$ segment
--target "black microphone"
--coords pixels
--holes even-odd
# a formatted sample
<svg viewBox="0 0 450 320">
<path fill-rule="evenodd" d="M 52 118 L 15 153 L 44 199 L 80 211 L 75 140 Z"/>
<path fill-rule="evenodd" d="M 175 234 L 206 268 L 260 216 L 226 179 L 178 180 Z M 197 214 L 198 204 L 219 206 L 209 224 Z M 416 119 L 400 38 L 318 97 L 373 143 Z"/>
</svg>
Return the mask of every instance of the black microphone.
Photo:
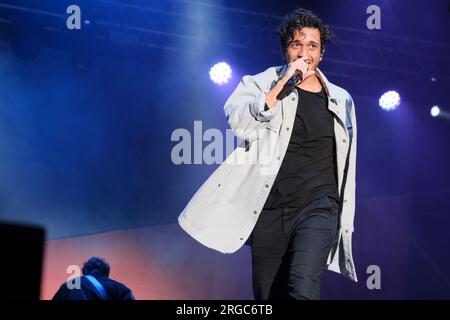
<svg viewBox="0 0 450 320">
<path fill-rule="evenodd" d="M 294 74 L 286 83 L 283 87 L 279 94 L 277 95 L 276 99 L 278 100 L 282 100 L 292 92 L 295 90 L 295 85 L 302 80 L 303 75 L 302 71 L 298 70 L 294 73 Z"/>
<path fill-rule="evenodd" d="M 297 70 L 292 77 L 288 80 L 287 85 L 292 87 L 296 85 L 296 84 L 302 80 L 303 76 L 303 75 L 302 71 L 298 70 Z"/>
</svg>

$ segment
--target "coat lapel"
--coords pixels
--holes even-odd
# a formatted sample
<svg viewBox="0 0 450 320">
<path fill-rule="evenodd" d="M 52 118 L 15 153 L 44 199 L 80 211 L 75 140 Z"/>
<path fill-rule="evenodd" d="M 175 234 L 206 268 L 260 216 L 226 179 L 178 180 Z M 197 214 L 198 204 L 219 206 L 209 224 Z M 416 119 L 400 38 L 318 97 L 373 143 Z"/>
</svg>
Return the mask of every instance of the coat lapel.
<svg viewBox="0 0 450 320">
<path fill-rule="evenodd" d="M 323 73 L 317 67 L 316 72 L 319 79 L 322 83 L 325 89 L 328 99 L 328 109 L 335 114 L 339 121 L 341 126 L 343 126 L 346 130 L 346 120 L 347 118 L 345 106 L 346 101 L 341 101 L 341 99 L 336 96 L 334 90 L 330 90 L 332 86 Z"/>
</svg>

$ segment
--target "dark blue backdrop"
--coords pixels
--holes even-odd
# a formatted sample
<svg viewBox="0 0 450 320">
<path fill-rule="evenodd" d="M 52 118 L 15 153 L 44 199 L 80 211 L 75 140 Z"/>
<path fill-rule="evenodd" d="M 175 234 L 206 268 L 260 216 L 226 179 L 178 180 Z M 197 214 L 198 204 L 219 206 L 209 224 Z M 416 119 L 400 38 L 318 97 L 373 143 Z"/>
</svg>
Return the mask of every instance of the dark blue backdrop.
<svg viewBox="0 0 450 320">
<path fill-rule="evenodd" d="M 331 81 L 347 89 L 356 103 L 359 133 L 357 179 L 357 205 L 356 234 L 369 248 L 357 248 L 363 252 L 377 248 L 381 237 L 404 229 L 400 235 L 407 245 L 408 290 L 395 296 L 450 298 L 450 282 L 448 246 L 450 241 L 447 229 L 450 224 L 449 120 L 430 118 L 430 106 L 437 104 L 449 111 L 450 63 L 449 14 L 446 1 L 282 1 L 247 1 L 78 1 L 83 19 L 91 21 L 80 30 L 68 31 L 65 26 L 66 8 L 75 1 L 0 1 L 0 219 L 44 225 L 50 239 L 121 229 L 176 222 L 177 216 L 195 191 L 216 166 L 212 165 L 174 165 L 171 160 L 171 151 L 176 142 L 171 141 L 171 133 L 178 128 L 185 128 L 193 134 L 194 120 L 201 120 L 203 129 L 216 128 L 225 133 L 227 126 L 221 106 L 244 74 L 253 74 L 282 63 L 275 32 L 281 16 L 299 5 L 313 10 L 333 27 L 338 40 L 327 48 L 321 68 Z M 229 84 L 219 87 L 209 81 L 208 72 L 213 63 L 226 60 L 233 67 L 233 78 Z M 382 93 L 393 88 L 401 94 L 402 104 L 396 111 L 388 113 L 378 108 L 378 99 Z M 366 7 L 371 4 L 380 5 L 382 12 L 382 30 L 366 29 Z M 406 199 L 399 220 L 391 221 L 394 215 L 386 205 L 378 212 L 375 205 L 399 199 Z M 382 233 L 376 232 L 364 213 L 369 209 L 384 223 L 399 226 Z M 367 264 L 376 263 L 367 254 Z"/>
</svg>

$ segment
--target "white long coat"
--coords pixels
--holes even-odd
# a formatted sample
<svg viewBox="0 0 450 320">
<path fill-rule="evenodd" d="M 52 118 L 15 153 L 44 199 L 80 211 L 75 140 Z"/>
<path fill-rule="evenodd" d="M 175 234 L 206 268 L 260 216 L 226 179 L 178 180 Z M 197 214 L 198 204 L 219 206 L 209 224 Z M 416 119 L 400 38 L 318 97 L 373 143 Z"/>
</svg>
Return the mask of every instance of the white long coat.
<svg viewBox="0 0 450 320">
<path fill-rule="evenodd" d="M 244 76 L 235 90 L 226 102 L 224 108 L 227 120 L 234 133 L 243 141 L 212 174 L 197 191 L 179 216 L 178 221 L 181 227 L 196 240 L 206 246 L 224 253 L 233 253 L 243 245 L 251 233 L 263 208 L 285 154 L 292 133 L 298 100 L 297 90 L 293 90 L 274 107 L 264 112 L 265 96 L 287 69 L 282 67 L 272 67 L 254 76 Z M 355 110 L 353 100 L 347 91 L 329 82 L 318 68 L 317 73 L 325 88 L 328 98 L 328 108 L 334 115 L 334 128 L 336 147 L 339 195 L 341 199 L 339 240 L 335 248 L 330 251 L 328 262 L 328 269 L 338 272 L 355 281 L 357 280 L 352 254 L 352 234 L 354 229 L 355 199 L 356 150 L 357 134 Z"/>
</svg>

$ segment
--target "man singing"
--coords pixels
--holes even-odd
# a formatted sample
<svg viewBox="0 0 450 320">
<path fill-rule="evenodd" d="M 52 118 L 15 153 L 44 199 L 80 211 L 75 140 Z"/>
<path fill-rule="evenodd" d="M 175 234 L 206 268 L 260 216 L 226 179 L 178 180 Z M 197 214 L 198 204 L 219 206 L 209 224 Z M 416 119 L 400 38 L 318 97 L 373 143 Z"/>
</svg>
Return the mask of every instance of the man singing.
<svg viewBox="0 0 450 320">
<path fill-rule="evenodd" d="M 329 82 L 318 68 L 326 47 L 332 36 L 330 29 L 311 11 L 298 9 L 285 17 L 278 31 L 285 66 L 271 68 L 254 76 L 244 76 L 224 106 L 225 115 L 232 130 L 243 142 L 207 180 L 195 194 L 178 219 L 181 226 L 186 232 L 204 245 L 224 253 L 236 252 L 246 241 L 251 245 L 253 272 L 253 291 L 256 299 L 319 299 L 322 274 L 326 268 L 338 272 L 357 282 L 351 244 L 355 206 L 356 139 L 356 120 L 354 102 L 347 91 Z"/>
</svg>

